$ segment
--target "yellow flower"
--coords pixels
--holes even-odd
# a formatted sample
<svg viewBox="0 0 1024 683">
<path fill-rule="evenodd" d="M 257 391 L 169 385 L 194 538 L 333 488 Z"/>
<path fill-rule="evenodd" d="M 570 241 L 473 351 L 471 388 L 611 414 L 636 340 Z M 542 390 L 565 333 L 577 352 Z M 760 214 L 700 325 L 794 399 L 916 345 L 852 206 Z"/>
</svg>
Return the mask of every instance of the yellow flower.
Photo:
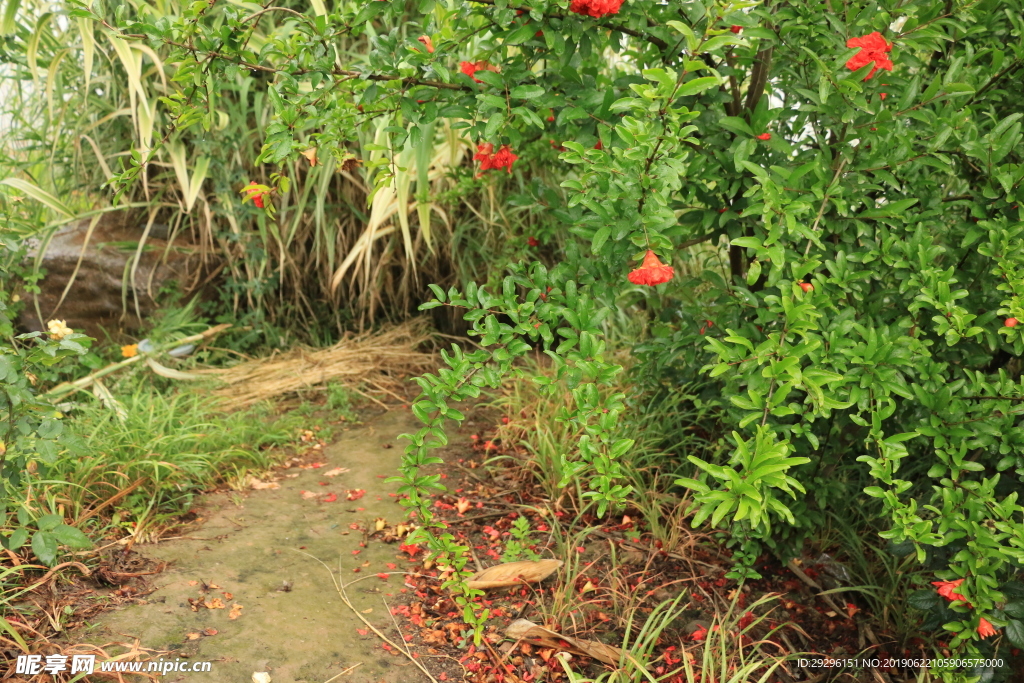
<svg viewBox="0 0 1024 683">
<path fill-rule="evenodd" d="M 73 333 L 73 330 L 66 326 L 65 320 L 50 320 L 47 325 L 47 329 L 51 339 L 55 340 L 59 340 Z"/>
<path fill-rule="evenodd" d="M 130 345 L 122 346 L 121 349 L 122 356 L 125 358 L 130 358 L 136 356 L 138 352 L 138 344 L 132 344 Z"/>
</svg>

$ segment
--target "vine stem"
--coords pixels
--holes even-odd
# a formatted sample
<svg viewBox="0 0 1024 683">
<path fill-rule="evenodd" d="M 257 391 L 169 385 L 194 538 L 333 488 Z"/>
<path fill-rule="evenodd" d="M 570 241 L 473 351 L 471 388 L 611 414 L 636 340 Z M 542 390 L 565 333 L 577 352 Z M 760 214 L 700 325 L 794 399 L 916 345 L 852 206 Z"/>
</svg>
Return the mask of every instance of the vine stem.
<svg viewBox="0 0 1024 683">
<path fill-rule="evenodd" d="M 830 195 L 827 189 L 822 200 L 816 217 L 811 229 L 812 233 L 817 231 Z M 834 175 L 830 186 L 835 183 L 841 174 L 843 169 L 846 164 L 846 159 L 842 159 Z M 805 258 L 808 256 L 813 240 L 809 238 L 804 253 Z"/>
</svg>

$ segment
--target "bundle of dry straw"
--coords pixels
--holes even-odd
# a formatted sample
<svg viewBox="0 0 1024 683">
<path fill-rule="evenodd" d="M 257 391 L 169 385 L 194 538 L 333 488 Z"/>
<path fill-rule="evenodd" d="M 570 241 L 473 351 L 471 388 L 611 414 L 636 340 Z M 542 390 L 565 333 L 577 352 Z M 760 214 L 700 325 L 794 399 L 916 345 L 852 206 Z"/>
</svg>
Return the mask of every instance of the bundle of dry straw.
<svg viewBox="0 0 1024 683">
<path fill-rule="evenodd" d="M 338 381 L 357 391 L 359 385 L 365 383 L 391 394 L 399 387 L 399 378 L 426 371 L 436 364 L 436 356 L 421 349 L 431 338 L 426 321 L 415 320 L 373 333 L 365 333 L 344 338 L 334 346 L 324 349 L 294 348 L 286 352 L 250 361 L 225 369 L 200 371 L 227 384 L 212 393 L 223 398 L 223 407 L 227 409 L 243 408 L 263 400 L 306 389 L 332 381 Z"/>
</svg>

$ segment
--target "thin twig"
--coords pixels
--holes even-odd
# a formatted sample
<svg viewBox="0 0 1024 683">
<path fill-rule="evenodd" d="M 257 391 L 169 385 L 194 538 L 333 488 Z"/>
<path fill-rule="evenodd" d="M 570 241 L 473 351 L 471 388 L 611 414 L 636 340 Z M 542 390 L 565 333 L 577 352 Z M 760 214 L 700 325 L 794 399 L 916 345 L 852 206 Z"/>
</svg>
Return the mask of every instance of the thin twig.
<svg viewBox="0 0 1024 683">
<path fill-rule="evenodd" d="M 349 598 L 345 589 L 345 585 L 339 582 L 333 570 L 320 559 L 310 554 L 297 549 L 292 548 L 292 550 L 308 557 L 320 563 L 329 573 L 339 595 L 345 605 L 372 631 L 382 640 L 392 646 L 397 651 L 406 655 L 412 663 L 416 665 L 433 683 L 439 683 L 422 664 L 417 659 L 406 653 L 397 645 L 393 642 L 363 616 L 361 612 L 354 607 Z"/>
<path fill-rule="evenodd" d="M 330 683 L 335 680 L 357 668 L 363 664 L 360 662 L 344 670 L 338 674 L 327 680 L 325 683 Z"/>
<path fill-rule="evenodd" d="M 830 195 L 827 189 L 826 189 L 815 220 L 811 230 L 812 233 L 817 230 L 821 220 Z M 839 177 L 846 163 L 846 159 L 842 159 L 837 169 L 829 186 L 835 183 Z M 808 255 L 813 240 L 809 239 L 805 248 L 804 257 Z"/>
</svg>

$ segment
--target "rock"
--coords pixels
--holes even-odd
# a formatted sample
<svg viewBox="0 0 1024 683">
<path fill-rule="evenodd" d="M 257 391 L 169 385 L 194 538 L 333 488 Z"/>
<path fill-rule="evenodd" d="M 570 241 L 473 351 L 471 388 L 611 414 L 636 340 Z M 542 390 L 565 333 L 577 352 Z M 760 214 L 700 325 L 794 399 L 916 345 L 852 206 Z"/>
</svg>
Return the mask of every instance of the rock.
<svg viewBox="0 0 1024 683">
<path fill-rule="evenodd" d="M 41 291 L 37 294 L 20 293 L 26 304 L 19 317 L 20 326 L 29 331 L 43 331 L 47 320 L 56 318 L 65 320 L 69 327 L 95 337 L 115 337 L 138 330 L 144 318 L 153 313 L 159 305 L 168 303 L 172 297 L 160 293 L 172 291 L 185 302 L 197 292 L 197 284 L 202 281 L 201 258 L 197 247 L 187 244 L 179 237 L 173 245 L 156 235 L 169 236 L 166 226 L 153 226 L 146 240 L 131 286 L 125 288 L 123 284 L 130 274 L 138 245 L 144 231 L 144 223 L 130 222 L 127 213 L 105 215 L 96 225 L 83 252 L 91 220 L 82 220 L 60 228 L 45 247 L 40 263 L 44 276 L 38 283 Z M 36 239 L 29 247 L 28 260 L 36 261 L 42 243 Z M 61 303 L 61 297 L 74 274 L 74 282 Z M 43 318 L 37 316 L 36 301 Z M 81 264 L 75 272 L 80 256 Z"/>
</svg>

